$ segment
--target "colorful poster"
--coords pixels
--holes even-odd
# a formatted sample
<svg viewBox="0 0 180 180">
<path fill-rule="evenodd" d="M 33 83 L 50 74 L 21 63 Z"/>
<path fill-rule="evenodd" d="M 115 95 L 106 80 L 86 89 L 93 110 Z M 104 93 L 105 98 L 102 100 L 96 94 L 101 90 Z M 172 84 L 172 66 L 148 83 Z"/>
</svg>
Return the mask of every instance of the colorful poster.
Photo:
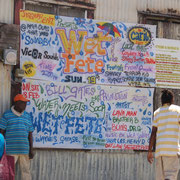
<svg viewBox="0 0 180 180">
<path fill-rule="evenodd" d="M 180 89 L 180 44 L 178 40 L 161 39 L 157 39 L 155 40 L 156 54 L 156 86 L 158 87 L 165 88 L 169 88 Z"/>
<path fill-rule="evenodd" d="M 153 45 L 156 34 L 156 26 L 148 25 L 133 24 L 118 22 L 101 21 L 68 17 L 49 15 L 25 10 L 21 10 L 20 13 L 21 26 L 20 24 L 21 39 L 20 56 L 21 64 L 21 68 L 25 70 L 26 77 L 28 78 L 62 82 L 75 83 L 98 84 L 118 85 L 151 87 L 155 87 L 155 52 Z"/>
<path fill-rule="evenodd" d="M 135 149 L 146 150 L 148 149 L 149 139 L 152 124 L 153 98 L 154 88 L 145 88 L 123 87 L 85 84 L 69 83 L 62 83 L 24 79 L 22 86 L 22 92 L 25 96 L 25 97 L 30 99 L 26 109 L 30 113 L 33 123 L 35 129 L 33 133 L 34 147 L 66 148 L 91 149 Z"/>
</svg>

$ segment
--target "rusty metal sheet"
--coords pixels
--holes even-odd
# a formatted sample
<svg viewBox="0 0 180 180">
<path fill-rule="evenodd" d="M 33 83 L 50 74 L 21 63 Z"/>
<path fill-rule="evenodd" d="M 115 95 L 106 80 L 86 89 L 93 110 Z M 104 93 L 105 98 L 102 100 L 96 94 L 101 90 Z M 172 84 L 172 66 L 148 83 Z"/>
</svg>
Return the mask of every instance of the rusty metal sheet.
<svg viewBox="0 0 180 180">
<path fill-rule="evenodd" d="M 138 11 L 142 11 L 149 12 L 165 14 L 174 15 L 180 15 L 180 0 L 102 0 L 97 0 L 96 4 L 95 19 L 103 20 L 120 21 L 124 22 L 137 23 L 138 21 Z"/>
</svg>

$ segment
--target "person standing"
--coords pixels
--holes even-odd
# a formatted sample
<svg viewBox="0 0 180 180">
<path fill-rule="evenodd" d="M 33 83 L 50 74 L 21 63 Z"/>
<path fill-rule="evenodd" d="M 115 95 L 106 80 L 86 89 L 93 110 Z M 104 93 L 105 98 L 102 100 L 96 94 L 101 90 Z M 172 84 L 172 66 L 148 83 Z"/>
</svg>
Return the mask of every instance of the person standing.
<svg viewBox="0 0 180 180">
<path fill-rule="evenodd" d="M 21 176 L 23 180 L 30 180 L 32 179 L 30 171 L 30 159 L 32 159 L 34 155 L 33 150 L 33 140 L 32 136 L 33 128 L 32 122 L 29 114 L 25 111 L 26 105 L 26 104 L 29 100 L 25 98 L 22 94 L 19 94 L 14 97 L 14 106 L 9 110 L 5 112 L 0 120 L 0 132 L 4 135 L 6 142 L 6 153 L 9 155 L 14 156 L 15 160 L 15 164 L 17 161 L 20 164 Z"/>
<path fill-rule="evenodd" d="M 0 132 L 0 161 L 2 157 L 4 152 L 4 137 Z"/>
<path fill-rule="evenodd" d="M 155 159 L 156 157 L 156 180 L 177 180 L 177 177 L 179 169 L 179 161 L 178 156 L 180 153 L 180 146 L 179 142 L 180 138 L 180 107 L 176 105 L 173 104 L 174 100 L 174 95 L 171 91 L 167 90 L 163 90 L 162 92 L 161 99 L 162 106 L 155 111 L 154 114 L 154 118 L 152 130 L 149 145 L 148 155 L 147 156 L 148 162 L 152 164 L 153 160 L 153 155 L 152 150 L 155 143 L 156 141 Z"/>
</svg>

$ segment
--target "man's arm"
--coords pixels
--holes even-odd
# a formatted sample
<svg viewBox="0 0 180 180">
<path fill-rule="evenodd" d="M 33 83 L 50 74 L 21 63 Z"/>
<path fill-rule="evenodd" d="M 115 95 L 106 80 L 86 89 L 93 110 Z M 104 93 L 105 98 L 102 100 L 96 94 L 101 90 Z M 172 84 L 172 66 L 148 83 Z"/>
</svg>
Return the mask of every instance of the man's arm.
<svg viewBox="0 0 180 180">
<path fill-rule="evenodd" d="M 4 138 L 5 136 L 5 130 L 1 129 L 0 128 L 0 133 L 3 134 Z"/>
<path fill-rule="evenodd" d="M 28 138 L 29 140 L 29 159 L 32 159 L 34 157 L 33 146 L 33 139 L 32 132 L 29 132 Z"/>
<path fill-rule="evenodd" d="M 150 139 L 148 153 L 147 158 L 149 163 L 152 164 L 153 160 L 153 155 L 152 150 L 155 144 L 156 139 L 157 127 L 154 127 L 153 125 Z"/>
</svg>

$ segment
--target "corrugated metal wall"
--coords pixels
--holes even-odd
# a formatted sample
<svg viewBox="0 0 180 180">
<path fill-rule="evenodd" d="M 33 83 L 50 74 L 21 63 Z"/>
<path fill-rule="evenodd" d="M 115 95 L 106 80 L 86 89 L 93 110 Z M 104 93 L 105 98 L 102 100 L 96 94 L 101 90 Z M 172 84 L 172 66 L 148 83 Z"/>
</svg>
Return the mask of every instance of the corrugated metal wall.
<svg viewBox="0 0 180 180">
<path fill-rule="evenodd" d="M 138 11 L 146 11 L 148 10 L 152 12 L 167 14 L 180 15 L 180 0 L 97 0 L 96 12 L 95 13 L 95 18 L 101 20 L 106 20 L 117 21 L 128 22 L 137 23 L 138 21 Z"/>
<path fill-rule="evenodd" d="M 4 65 L 1 60 L 0 63 L 0 118 L 2 115 L 2 113 L 6 112 L 4 111 L 10 108 L 11 94 L 11 68 L 13 68 L 13 66 L 8 65 Z M 11 47 L 14 49 L 19 50 L 19 28 L 17 25 L 11 24 L 3 24 L 1 25 L 0 26 L 0 55 L 3 55 L 2 54 L 3 50 L 8 48 Z M 0 57 L 1 59 L 2 57 L 0 56 Z M 15 89 L 14 90 L 15 92 Z"/>
<path fill-rule="evenodd" d="M 93 150 L 89 151 L 81 150 L 77 150 L 49 149 L 36 149 L 36 154 L 34 158 L 31 162 L 31 169 L 33 180 L 153 180 L 155 173 L 155 164 L 151 165 L 147 162 L 147 153 L 138 151 L 129 151 L 107 150 Z M 149 8 L 152 12 L 153 9 L 158 10 L 158 8 L 165 12 L 164 10 L 165 6 L 167 12 L 169 10 L 166 8 L 179 8 L 179 1 L 171 0 L 104 0 L 97 0 L 95 19 L 104 20 L 120 21 L 129 22 L 138 22 L 138 11 L 144 11 Z M 19 167 L 17 167 L 18 174 L 17 172 L 16 180 L 20 180 L 20 174 Z M 96 0 L 91 0 L 95 2 Z M 179 177 L 180 180 L 180 174 Z"/>
<path fill-rule="evenodd" d="M 146 158 L 146 153 L 136 153 L 125 151 L 127 152 L 114 151 L 116 150 L 110 151 L 89 151 L 67 150 L 36 150 L 36 154 L 34 158 L 31 162 L 31 166 L 32 178 L 34 180 L 154 180 L 154 164 L 152 165 L 148 164 Z M 15 180 L 20 180 L 20 175 L 19 173 Z"/>
<path fill-rule="evenodd" d="M 7 65 L 4 65 L 1 61 L 0 63 L 0 118 L 2 114 L 2 113 L 10 107 L 10 99 L 11 83 L 11 79 L 10 75 L 11 70 L 11 66 Z"/>
<path fill-rule="evenodd" d="M 136 4 L 136 0 L 97 0 L 97 2 L 95 14 L 95 19 L 102 20 L 120 21 L 127 22 L 137 22 L 137 13 Z"/>
<path fill-rule="evenodd" d="M 0 64 L 0 117 L 1 117 L 5 110 L 9 109 L 10 105 L 11 89 L 11 66 L 7 65 L 4 65 L 1 61 Z M 0 0 L 0 24 L 3 23 L 12 24 L 13 22 L 14 4 L 14 0 Z M 3 46 L 5 47 L 4 43 L 0 45 L 1 47 Z M 2 36 L 0 39 L 3 38 Z"/>
<path fill-rule="evenodd" d="M 138 10 L 144 10 L 144 11 L 148 9 L 152 11 L 159 11 L 159 12 L 167 14 L 167 13 L 180 14 L 180 0 L 137 0 L 137 4 Z"/>
<path fill-rule="evenodd" d="M 0 23 L 4 23 L 11 24 L 13 23 L 13 19 L 14 7 L 14 0 L 0 0 Z"/>
</svg>

